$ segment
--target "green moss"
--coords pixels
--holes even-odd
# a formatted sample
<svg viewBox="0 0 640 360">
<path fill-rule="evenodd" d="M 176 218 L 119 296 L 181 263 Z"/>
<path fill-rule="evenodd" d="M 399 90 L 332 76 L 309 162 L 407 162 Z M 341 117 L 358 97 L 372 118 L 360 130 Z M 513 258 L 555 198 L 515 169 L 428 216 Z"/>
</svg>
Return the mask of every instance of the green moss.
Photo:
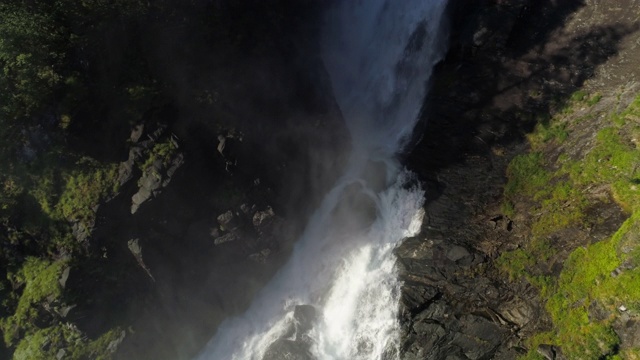
<svg viewBox="0 0 640 360">
<path fill-rule="evenodd" d="M 599 102 L 601 100 L 602 96 L 601 94 L 597 93 L 590 97 L 586 100 L 587 105 L 592 106 L 593 106 Z"/>
<path fill-rule="evenodd" d="M 106 333 L 96 340 L 89 340 L 74 326 L 67 324 L 62 324 L 39 330 L 23 338 L 15 349 L 14 356 L 14 360 L 44 360 L 55 359 L 58 352 L 62 349 L 65 353 L 64 358 L 76 360 L 85 359 L 101 359 L 105 360 L 111 358 L 111 353 L 107 348 L 109 343 L 117 339 L 120 335 L 120 329 L 114 329 Z"/>
<path fill-rule="evenodd" d="M 117 165 L 113 164 L 102 167 L 91 167 L 85 170 L 77 170 L 65 175 L 65 185 L 56 208 L 56 212 L 54 217 L 73 221 L 80 221 L 89 219 L 94 216 L 94 210 L 97 205 L 106 198 L 118 191 L 117 172 Z"/>
<path fill-rule="evenodd" d="M 505 215 L 511 217 L 515 214 L 515 210 L 513 202 L 506 200 L 501 206 L 501 212 Z"/>
<path fill-rule="evenodd" d="M 533 152 L 531 153 L 517 156 L 512 160 L 507 169 L 507 174 L 509 181 L 505 187 L 504 193 L 506 200 L 518 195 L 533 195 L 539 189 L 547 184 L 550 179 L 550 175 L 544 166 L 545 164 L 542 152 Z"/>
<path fill-rule="evenodd" d="M 142 171 L 148 170 L 156 161 L 160 160 L 164 167 L 168 167 L 172 157 L 175 155 L 177 148 L 175 144 L 171 139 L 167 139 L 166 141 L 160 142 L 154 145 L 154 146 L 149 153 L 147 158 L 144 163 L 140 167 Z"/>
<path fill-rule="evenodd" d="M 544 236 L 573 225 L 579 224 L 584 218 L 584 211 L 587 205 L 587 201 L 582 191 L 567 181 L 558 181 L 554 184 L 536 193 L 534 199 L 541 203 L 540 212 L 541 214 L 537 221 L 532 225 L 532 234 L 537 237 Z"/>
<path fill-rule="evenodd" d="M 36 200 L 40 206 L 44 214 L 51 216 L 54 214 L 57 201 L 57 197 L 59 194 L 59 185 L 58 173 L 52 168 L 48 168 L 43 171 L 43 173 L 35 179 L 35 185 L 29 192 Z"/>
<path fill-rule="evenodd" d="M 575 92 L 570 96 L 570 100 L 575 102 L 578 101 L 582 101 L 586 99 L 588 95 L 588 93 L 584 90 L 579 90 Z"/>
<path fill-rule="evenodd" d="M 517 279 L 524 278 L 528 274 L 526 269 L 535 263 L 535 260 L 531 254 L 523 249 L 518 249 L 510 252 L 503 252 L 496 261 L 496 265 L 509 276 L 512 281 Z"/>
<path fill-rule="evenodd" d="M 559 143 L 563 142 L 567 139 L 569 135 L 566 123 L 550 123 L 537 123 L 535 130 L 532 134 L 528 135 L 528 139 L 534 149 L 538 148 L 543 144 L 553 140 Z"/>
<path fill-rule="evenodd" d="M 509 182 L 505 188 L 505 201 L 515 201 L 515 195 L 528 198 L 534 203 L 532 211 L 538 215 L 532 223 L 532 239 L 523 248 L 501 255 L 496 264 L 512 278 L 525 279 L 538 288 L 542 297 L 547 299 L 545 307 L 553 322 L 553 330 L 533 336 L 528 343 L 530 350 L 523 358 L 530 359 L 539 358 L 535 350 L 542 343 L 559 345 L 568 359 L 597 359 L 639 358 L 638 349 L 619 349 L 620 340 L 611 326 L 619 315 L 617 308 L 622 305 L 634 312 L 640 311 L 640 269 L 634 266 L 621 268 L 622 264 L 640 264 L 640 240 L 637 235 L 640 231 L 640 176 L 637 172 L 640 162 L 640 153 L 636 144 L 640 138 L 640 129 L 633 123 L 640 120 L 640 96 L 623 112 L 609 116 L 609 124 L 597 132 L 595 146 L 579 161 L 560 156 L 555 164 L 545 164 L 541 152 L 535 152 L 515 158 L 508 170 Z M 609 185 L 613 198 L 627 210 L 631 215 L 611 238 L 596 243 L 578 247 L 569 254 L 558 277 L 552 277 L 539 265 L 554 255 L 553 244 L 548 244 L 548 235 L 566 228 L 582 226 L 586 209 L 593 205 L 585 195 L 586 189 Z M 586 93 L 578 92 L 570 99 L 592 105 L 601 99 L 598 94 L 588 98 Z M 549 132 L 549 127 L 539 126 L 529 139 L 543 143 Z M 597 317 L 593 309 L 599 309 Z"/>
<path fill-rule="evenodd" d="M 39 258 L 29 257 L 18 272 L 10 277 L 11 282 L 16 286 L 23 286 L 24 288 L 19 298 L 14 314 L 8 318 L 0 320 L 0 326 L 3 332 L 5 343 L 10 346 L 19 338 L 21 333 L 32 331 L 35 327 L 34 322 L 37 317 L 37 305 L 47 300 L 53 300 L 60 297 L 62 293 L 62 289 L 59 280 L 66 263 L 62 261 L 53 262 Z"/>
</svg>

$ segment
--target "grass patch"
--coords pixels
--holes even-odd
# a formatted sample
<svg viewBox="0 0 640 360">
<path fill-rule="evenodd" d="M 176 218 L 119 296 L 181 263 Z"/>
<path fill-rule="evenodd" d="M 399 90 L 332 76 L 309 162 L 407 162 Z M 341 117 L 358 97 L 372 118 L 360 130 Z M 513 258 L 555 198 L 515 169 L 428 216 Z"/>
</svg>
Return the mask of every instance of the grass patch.
<svg viewBox="0 0 640 360">
<path fill-rule="evenodd" d="M 601 94 L 597 93 L 587 99 L 586 101 L 587 105 L 592 106 L 593 106 L 599 102 L 601 100 L 602 96 Z"/>
<path fill-rule="evenodd" d="M 172 158 L 175 154 L 177 150 L 177 146 L 171 139 L 167 139 L 154 145 L 144 163 L 140 167 L 141 171 L 145 171 L 152 167 L 152 166 L 157 160 L 161 161 L 164 167 L 168 167 L 170 162 Z"/>
<path fill-rule="evenodd" d="M 542 152 L 536 151 L 514 158 L 507 171 L 509 181 L 505 188 L 505 204 L 510 204 L 511 211 L 515 211 L 513 204 L 517 196 L 530 199 L 534 205 L 529 211 L 538 215 L 532 223 L 532 238 L 523 248 L 500 255 L 496 265 L 512 279 L 525 279 L 539 289 L 542 297 L 546 299 L 545 307 L 553 322 L 553 330 L 535 335 L 528 340 L 530 350 L 522 359 L 540 359 L 535 350 L 540 343 L 560 346 L 567 359 L 627 359 L 640 358 L 640 350 L 620 348 L 620 341 L 612 326 L 619 314 L 618 307 L 622 305 L 634 314 L 640 312 L 640 242 L 638 235 L 640 231 L 640 175 L 636 174 L 640 163 L 640 152 L 636 143 L 640 133 L 637 129 L 640 118 L 640 96 L 623 112 L 609 116 L 609 125 L 598 131 L 594 147 L 580 160 L 559 159 L 557 164 L 546 164 Z M 580 227 L 585 217 L 585 210 L 592 204 L 584 194 L 591 187 L 608 185 L 615 200 L 631 215 L 611 238 L 596 243 L 578 247 L 569 254 L 558 277 L 547 275 L 539 265 L 554 255 L 553 246 L 546 241 L 552 233 L 573 226 Z M 540 144 L 553 138 L 551 127 L 540 125 L 529 138 L 533 145 Z M 598 94 L 590 96 L 580 90 L 572 95 L 571 102 L 584 101 L 592 107 L 602 97 Z M 625 263 L 633 266 L 621 267 Z"/>
<path fill-rule="evenodd" d="M 89 340 L 74 326 L 67 324 L 59 324 L 59 325 L 41 329 L 23 338 L 17 346 L 13 356 L 14 360 L 45 360 L 56 359 L 59 351 L 64 349 L 65 353 L 64 359 L 91 359 L 102 360 L 111 359 L 111 353 L 108 348 L 108 344 L 112 341 L 117 340 L 120 335 L 120 329 L 114 329 L 104 334 L 95 340 Z"/>
<path fill-rule="evenodd" d="M 512 281 L 526 277 L 528 273 L 527 269 L 531 266 L 535 264 L 535 260 L 531 253 L 523 249 L 519 249 L 509 252 L 503 252 L 496 261 L 496 265 L 509 276 Z"/>
<path fill-rule="evenodd" d="M 512 160 L 507 169 L 507 174 L 509 181 L 505 187 L 504 193 L 506 200 L 518 195 L 532 195 L 540 188 L 546 185 L 551 178 L 550 173 L 544 168 L 545 162 L 542 152 L 533 152 L 531 153 L 517 156 Z"/>
<path fill-rule="evenodd" d="M 91 219 L 95 214 L 95 209 L 101 201 L 114 194 L 118 191 L 117 172 L 117 165 L 114 164 L 106 166 L 94 166 L 93 164 L 84 170 L 77 170 L 64 175 L 65 181 L 65 185 L 52 217 L 72 221 L 81 221 Z"/>
<path fill-rule="evenodd" d="M 570 100 L 574 102 L 578 102 L 587 99 L 588 95 L 588 93 L 584 90 L 579 90 L 575 92 L 570 96 Z"/>
<path fill-rule="evenodd" d="M 567 139 L 569 135 L 566 123 L 538 123 L 535 128 L 534 132 L 526 136 L 531 144 L 532 148 L 537 149 L 542 145 L 550 141 L 555 141 L 559 143 L 563 142 Z"/>
<path fill-rule="evenodd" d="M 38 315 L 38 310 L 37 306 L 47 300 L 52 300 L 60 297 L 62 293 L 62 289 L 58 281 L 63 270 L 66 264 L 62 261 L 56 261 L 54 262 L 32 257 L 27 258 L 22 267 L 16 274 L 8 274 L 9 280 L 13 283 L 14 287 L 23 287 L 22 293 L 18 299 L 14 314 L 0 321 L 5 343 L 9 346 L 14 345 L 15 341 L 24 333 L 33 332 L 36 328 L 34 323 Z"/>
</svg>

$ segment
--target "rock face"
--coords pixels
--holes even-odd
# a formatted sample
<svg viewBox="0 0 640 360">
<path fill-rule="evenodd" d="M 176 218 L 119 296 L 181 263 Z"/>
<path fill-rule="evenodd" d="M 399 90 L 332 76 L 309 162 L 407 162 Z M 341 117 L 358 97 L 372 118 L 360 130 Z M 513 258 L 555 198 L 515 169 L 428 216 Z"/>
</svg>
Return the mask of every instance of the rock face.
<svg viewBox="0 0 640 360">
<path fill-rule="evenodd" d="M 312 329 L 317 316 L 315 308 L 309 305 L 297 305 L 294 309 L 293 320 L 289 329 L 283 337 L 271 344 L 263 356 L 263 360 L 282 360 L 286 359 L 297 360 L 315 360 L 310 351 L 312 342 L 307 333 Z"/>
<path fill-rule="evenodd" d="M 138 190 L 132 197 L 131 214 L 135 214 L 139 208 L 141 204 L 159 195 L 162 189 L 168 185 L 176 172 L 184 163 L 184 155 L 178 151 L 179 146 L 176 138 L 172 135 L 163 139 L 162 137 L 166 131 L 166 126 L 162 125 L 152 133 L 148 135 L 148 139 L 139 143 L 136 142 L 140 137 L 143 129 L 139 126 L 132 128 L 131 139 L 134 143 L 130 150 L 128 159 L 120 164 L 118 178 L 121 186 L 131 179 L 134 173 L 134 166 L 142 164 L 142 173 L 138 181 Z M 164 140 L 164 144 L 160 142 Z"/>
<path fill-rule="evenodd" d="M 507 164 L 514 155 L 523 151 L 526 145 L 525 134 L 531 131 L 539 119 L 536 114 L 548 114 L 553 108 L 553 103 L 565 99 L 580 86 L 592 86 L 597 90 L 603 83 L 612 88 L 623 82 L 622 68 L 635 47 L 629 37 L 637 28 L 630 16 L 624 15 L 621 21 L 611 20 L 623 15 L 613 8 L 604 8 L 591 2 L 480 1 L 476 2 L 454 1 L 450 3 L 452 29 L 450 50 L 444 61 L 437 67 L 423 122 L 416 135 L 421 137 L 406 159 L 412 170 L 420 175 L 426 189 L 426 214 L 421 234 L 404 242 L 397 250 L 401 278 L 404 282 L 401 307 L 403 328 L 403 359 L 515 359 L 525 351 L 524 339 L 538 330 L 548 328 L 549 322 L 535 289 L 521 283 L 511 283 L 496 271 L 493 262 L 502 250 L 512 250 L 528 236 L 526 225 L 503 214 L 500 208 Z M 537 351 L 545 358 L 561 358 L 560 349 L 542 346 Z M 638 69 L 629 69 L 627 73 L 632 78 L 637 77 Z M 610 236 L 612 229 L 598 234 L 598 239 Z M 625 6 L 637 6 L 636 1 L 625 1 Z M 636 335 L 628 332 L 629 342 Z"/>
</svg>

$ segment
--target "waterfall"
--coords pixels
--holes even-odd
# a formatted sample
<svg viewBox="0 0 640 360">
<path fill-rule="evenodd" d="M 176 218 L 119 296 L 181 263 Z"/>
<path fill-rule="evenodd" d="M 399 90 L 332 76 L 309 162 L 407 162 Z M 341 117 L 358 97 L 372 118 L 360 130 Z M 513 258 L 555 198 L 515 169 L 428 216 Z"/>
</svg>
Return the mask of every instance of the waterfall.
<svg viewBox="0 0 640 360">
<path fill-rule="evenodd" d="M 419 116 L 433 67 L 445 53 L 446 35 L 441 24 L 447 0 L 344 0 L 333 3 L 326 12 L 322 41 L 323 60 L 328 71 L 335 96 L 351 134 L 353 147 L 345 172 L 326 195 L 297 242 L 289 261 L 255 298 L 251 306 L 243 315 L 226 320 L 198 358 L 202 360 L 266 360 L 289 359 L 312 360 L 397 359 L 399 350 L 398 306 L 400 287 L 395 270 L 393 250 L 402 239 L 416 234 L 422 222 L 423 192 L 414 182 L 411 174 L 401 168 L 396 156 L 408 139 Z"/>
</svg>

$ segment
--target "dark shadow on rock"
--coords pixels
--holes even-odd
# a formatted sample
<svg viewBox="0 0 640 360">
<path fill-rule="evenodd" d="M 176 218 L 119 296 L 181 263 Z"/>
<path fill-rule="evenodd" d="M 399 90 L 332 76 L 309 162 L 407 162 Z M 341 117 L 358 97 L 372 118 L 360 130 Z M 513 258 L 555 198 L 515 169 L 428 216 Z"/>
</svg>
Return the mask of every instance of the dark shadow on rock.
<svg viewBox="0 0 640 360">
<path fill-rule="evenodd" d="M 469 6 L 467 1 L 456 1 L 453 6 L 453 31 L 450 50 L 446 58 L 437 68 L 433 81 L 433 86 L 425 105 L 426 110 L 421 121 L 421 141 L 409 154 L 408 161 L 417 172 L 428 178 L 436 171 L 462 161 L 475 154 L 486 156 L 493 146 L 513 146 L 523 142 L 524 135 L 532 131 L 536 123 L 548 120 L 548 115 L 563 108 L 573 93 L 594 75 L 595 69 L 617 53 L 620 40 L 637 31 L 638 27 L 622 23 L 591 27 L 575 35 L 559 34 L 550 40 L 551 33 L 563 25 L 566 17 L 584 5 L 582 1 L 506 2 L 502 5 L 479 2 Z M 492 18 L 499 15 L 503 21 L 495 23 Z M 511 24 L 512 28 L 504 28 L 505 24 Z M 476 28 L 469 28 L 470 24 L 476 24 Z"/>
<path fill-rule="evenodd" d="M 571 102 L 571 95 L 593 77 L 597 69 L 619 53 L 621 40 L 639 30 L 633 21 L 604 21 L 572 31 L 563 31 L 570 17 L 587 5 L 582 1 L 458 1 L 450 3 L 452 18 L 451 46 L 446 58 L 437 66 L 416 137 L 420 139 L 405 158 L 410 168 L 420 176 L 426 189 L 425 218 L 420 236 L 406 241 L 397 249 L 400 277 L 404 282 L 401 304 L 403 331 L 403 359 L 439 359 L 455 353 L 465 359 L 489 358 L 512 359 L 524 350 L 513 345 L 534 326 L 544 326 L 546 318 L 536 299 L 536 288 L 504 284 L 491 270 L 490 259 L 496 256 L 496 247 L 508 241 L 514 225 L 499 209 L 506 168 L 513 155 L 526 148 L 525 135 L 533 130 L 536 124 L 548 122 L 552 115 Z"/>
</svg>

